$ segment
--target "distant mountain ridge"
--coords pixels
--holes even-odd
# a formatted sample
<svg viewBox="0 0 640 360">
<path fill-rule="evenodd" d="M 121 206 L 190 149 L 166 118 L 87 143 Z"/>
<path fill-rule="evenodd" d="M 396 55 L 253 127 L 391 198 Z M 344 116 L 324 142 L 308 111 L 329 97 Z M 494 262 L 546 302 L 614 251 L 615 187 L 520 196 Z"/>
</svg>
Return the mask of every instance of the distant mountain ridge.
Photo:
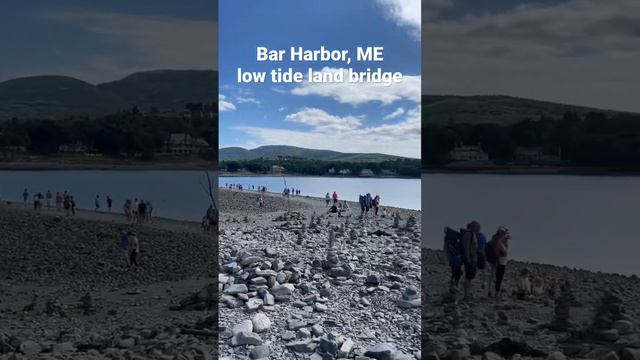
<svg viewBox="0 0 640 360">
<path fill-rule="evenodd" d="M 447 95 L 422 95 L 422 105 L 423 123 L 435 125 L 442 125 L 452 123 L 465 123 L 472 124 L 483 123 L 512 124 L 526 119 L 539 120 L 541 116 L 560 118 L 568 111 L 576 112 L 582 114 L 594 111 L 612 113 L 619 113 L 619 111 L 608 110 L 529 99 L 502 95 L 477 95 L 469 96 Z"/>
<path fill-rule="evenodd" d="M 375 153 L 343 153 L 335 151 L 327 150 L 310 149 L 292 146 L 282 145 L 269 145 L 251 149 L 247 149 L 240 147 L 228 147 L 219 149 L 219 161 L 232 161 L 249 160 L 263 158 L 275 159 L 279 157 L 297 157 L 306 159 L 332 161 L 370 162 L 381 162 L 387 160 L 392 160 L 401 159 L 402 157 L 391 155 Z"/>
<path fill-rule="evenodd" d="M 0 120 L 9 119 L 14 117 L 23 118 L 54 119 L 70 116 L 98 116 L 117 112 L 137 106 L 142 109 L 154 107 L 160 110 L 175 109 L 181 111 L 188 102 L 212 103 L 217 102 L 217 90 L 218 72 L 211 70 L 154 70 L 134 73 L 120 80 L 95 85 L 67 76 L 47 75 L 24 77 L 0 82 Z"/>
</svg>

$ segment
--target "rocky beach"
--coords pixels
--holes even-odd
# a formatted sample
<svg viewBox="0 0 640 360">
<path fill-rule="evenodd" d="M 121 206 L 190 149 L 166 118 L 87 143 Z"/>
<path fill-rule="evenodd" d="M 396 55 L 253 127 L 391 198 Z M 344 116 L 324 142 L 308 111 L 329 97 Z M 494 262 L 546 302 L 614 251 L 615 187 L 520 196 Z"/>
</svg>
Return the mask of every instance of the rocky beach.
<svg viewBox="0 0 640 360">
<path fill-rule="evenodd" d="M 217 331 L 215 262 L 216 256 L 216 237 L 214 233 L 203 233 L 199 224 L 156 219 L 142 225 L 129 224 L 121 216 L 81 211 L 74 217 L 67 217 L 53 211 L 34 211 L 26 206 L 3 203 L 0 207 L 0 327 L 0 359 L 214 359 L 217 353 L 214 339 Z M 118 244 L 120 229 L 137 232 L 141 250 L 138 268 L 128 268 Z"/>
<path fill-rule="evenodd" d="M 219 248 L 219 350 L 221 359 L 420 359 L 420 315 L 421 311 L 420 286 L 420 211 L 388 208 L 396 217 L 360 219 L 358 204 L 350 204 L 355 214 L 349 217 L 339 217 L 334 213 L 329 213 L 323 199 L 299 196 L 288 199 L 276 194 L 264 194 L 265 207 L 258 207 L 255 192 L 220 189 L 221 214 Z"/>
<path fill-rule="evenodd" d="M 422 351 L 424 359 L 571 359 L 640 360 L 640 332 L 637 324 L 640 319 L 640 308 L 637 301 L 640 297 L 640 281 L 637 276 L 627 276 L 515 261 L 509 261 L 503 287 L 504 293 L 501 299 L 488 298 L 487 290 L 482 288 L 478 277 L 474 282 L 474 299 L 468 302 L 462 301 L 462 292 L 449 289 L 450 271 L 442 251 L 423 249 L 422 257 L 423 275 Z M 528 296 L 516 296 L 514 291 L 522 273 L 526 273 L 532 288 L 532 294 Z"/>
</svg>

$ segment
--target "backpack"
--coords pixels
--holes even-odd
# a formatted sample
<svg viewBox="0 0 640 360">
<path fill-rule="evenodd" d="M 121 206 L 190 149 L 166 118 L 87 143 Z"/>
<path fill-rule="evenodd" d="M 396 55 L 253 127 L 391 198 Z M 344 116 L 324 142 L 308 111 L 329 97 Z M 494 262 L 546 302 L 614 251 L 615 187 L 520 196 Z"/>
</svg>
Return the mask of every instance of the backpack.
<svg viewBox="0 0 640 360">
<path fill-rule="evenodd" d="M 460 256 L 462 252 L 460 238 L 461 240 L 461 234 L 453 229 L 447 227 L 445 230 L 444 243 L 444 250 L 448 257 Z"/>
<path fill-rule="evenodd" d="M 492 264 L 496 264 L 498 261 L 497 252 L 495 248 L 496 246 L 495 240 L 491 239 L 493 240 L 488 241 L 485 248 L 485 253 L 487 261 Z"/>
</svg>

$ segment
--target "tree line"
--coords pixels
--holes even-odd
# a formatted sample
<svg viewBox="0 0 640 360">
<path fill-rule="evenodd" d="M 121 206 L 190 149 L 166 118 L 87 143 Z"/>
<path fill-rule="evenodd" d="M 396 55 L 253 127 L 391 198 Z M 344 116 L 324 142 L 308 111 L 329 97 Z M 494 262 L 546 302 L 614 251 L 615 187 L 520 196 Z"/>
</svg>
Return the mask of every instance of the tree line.
<svg viewBox="0 0 640 360">
<path fill-rule="evenodd" d="M 445 165 L 451 161 L 449 153 L 458 145 L 479 145 L 495 163 L 508 163 L 514 161 L 517 147 L 537 147 L 550 154 L 559 155 L 565 164 L 573 166 L 586 166 L 607 167 L 621 169 L 640 169 L 640 114 L 624 113 L 590 112 L 583 115 L 575 112 L 567 112 L 560 118 L 541 117 L 537 119 L 528 119 L 509 125 L 487 123 L 479 124 L 461 124 L 433 125 L 423 122 L 423 139 L 422 143 L 423 165 L 428 167 Z"/>
<path fill-rule="evenodd" d="M 361 171 L 367 169 L 377 176 L 382 175 L 386 172 L 397 176 L 408 177 L 420 177 L 420 159 L 403 159 L 387 160 L 379 162 L 332 161 L 298 158 L 292 158 L 285 160 L 280 160 L 259 158 L 260 159 L 232 161 L 222 161 L 219 165 L 220 169 L 233 173 L 243 170 L 258 174 L 266 174 L 273 171 L 273 166 L 280 166 L 288 173 L 302 175 L 314 175 L 318 176 L 329 175 L 340 175 L 340 170 L 348 170 L 348 175 L 356 176 L 360 175 Z"/>
<path fill-rule="evenodd" d="M 146 159 L 152 159 L 156 153 L 161 151 L 166 142 L 172 133 L 185 133 L 195 137 L 206 139 L 209 143 L 213 143 L 217 137 L 217 122 L 207 117 L 191 117 L 187 119 L 177 116 L 161 116 L 154 113 L 142 114 L 135 108 L 131 111 L 96 118 L 82 117 L 70 117 L 58 120 L 20 119 L 15 118 L 0 123 L 0 147 L 25 147 L 27 151 L 41 155 L 57 154 L 61 145 L 81 143 L 93 152 L 116 157 L 132 157 L 136 156 Z"/>
</svg>

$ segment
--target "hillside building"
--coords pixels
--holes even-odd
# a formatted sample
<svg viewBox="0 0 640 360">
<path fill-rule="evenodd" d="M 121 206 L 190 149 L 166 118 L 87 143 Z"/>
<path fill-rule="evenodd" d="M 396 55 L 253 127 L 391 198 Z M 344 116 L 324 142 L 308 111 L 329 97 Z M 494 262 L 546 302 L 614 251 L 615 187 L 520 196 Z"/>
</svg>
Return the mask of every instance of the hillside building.
<svg viewBox="0 0 640 360">
<path fill-rule="evenodd" d="M 450 153 L 450 157 L 452 161 L 457 162 L 481 162 L 488 161 L 489 157 L 487 153 L 483 151 L 480 146 L 456 146 Z"/>
<path fill-rule="evenodd" d="M 210 147 L 209 143 L 205 140 L 201 138 L 192 138 L 189 134 L 179 133 L 175 133 L 170 135 L 169 139 L 166 141 L 164 151 L 166 153 L 180 155 L 196 154 L 205 151 L 209 149 Z"/>
</svg>

